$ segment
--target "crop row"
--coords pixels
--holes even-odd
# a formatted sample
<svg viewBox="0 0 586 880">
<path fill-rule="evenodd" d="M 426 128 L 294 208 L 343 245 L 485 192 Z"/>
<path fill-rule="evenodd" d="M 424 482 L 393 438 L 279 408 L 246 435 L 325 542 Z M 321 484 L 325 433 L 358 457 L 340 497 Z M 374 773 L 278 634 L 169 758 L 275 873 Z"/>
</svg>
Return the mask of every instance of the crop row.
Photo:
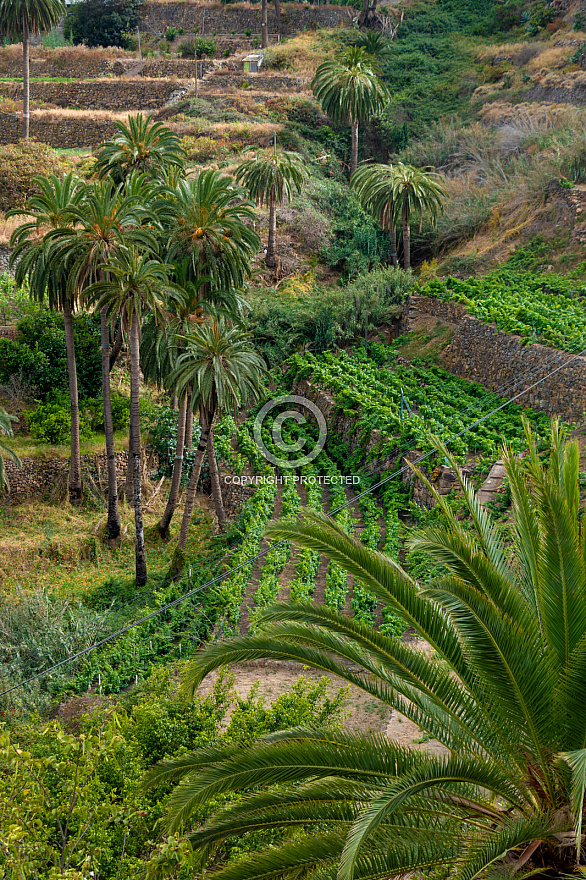
<svg viewBox="0 0 586 880">
<path fill-rule="evenodd" d="M 427 449 L 431 447 L 430 433 L 446 441 L 451 440 L 451 448 L 457 454 L 464 454 L 468 449 L 495 456 L 504 440 L 511 442 L 515 448 L 523 449 L 524 439 L 521 418 L 522 413 L 532 422 L 537 434 L 546 434 L 549 423 L 548 417 L 512 404 L 476 425 L 477 420 L 503 404 L 502 400 L 479 384 L 455 377 L 437 367 L 413 366 L 409 368 L 394 365 L 395 356 L 391 346 L 379 345 L 370 349 L 376 358 L 367 358 L 363 351 L 351 356 L 344 352 L 296 355 L 291 358 L 290 378 L 310 378 L 313 384 L 332 391 L 338 407 L 353 418 L 359 417 L 357 428 L 365 440 L 375 429 L 384 436 L 376 454 L 410 448 Z"/>
<path fill-rule="evenodd" d="M 538 342 L 569 351 L 586 346 L 586 306 L 584 302 L 585 288 L 578 289 L 570 280 L 559 276 L 540 275 L 503 269 L 483 277 L 464 280 L 453 278 L 430 280 L 421 291 L 426 295 L 448 301 L 456 301 L 465 305 L 469 313 L 485 323 L 495 323 L 498 329 L 521 336 L 526 343 Z"/>
</svg>

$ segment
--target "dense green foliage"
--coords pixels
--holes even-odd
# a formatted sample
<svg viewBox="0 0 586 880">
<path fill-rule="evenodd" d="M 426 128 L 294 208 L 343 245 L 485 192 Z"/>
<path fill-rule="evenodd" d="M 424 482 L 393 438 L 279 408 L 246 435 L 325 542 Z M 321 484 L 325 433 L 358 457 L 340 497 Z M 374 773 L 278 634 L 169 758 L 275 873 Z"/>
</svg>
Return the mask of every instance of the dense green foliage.
<svg viewBox="0 0 586 880">
<path fill-rule="evenodd" d="M 82 43 L 90 47 L 101 46 L 118 46 L 122 48 L 130 48 L 132 33 L 138 24 L 143 0 L 81 0 L 70 7 L 64 25 L 64 37 L 76 43 Z"/>
<path fill-rule="evenodd" d="M 8 383 L 12 377 L 21 374 L 32 395 L 44 400 L 47 396 L 68 388 L 67 360 L 63 316 L 43 309 L 36 309 L 33 313 L 20 319 L 17 324 L 18 334 L 16 340 L 0 339 L 0 382 Z M 99 321 L 84 313 L 74 316 L 73 323 L 78 366 L 78 381 L 80 397 L 98 397 L 101 389 Z"/>
<path fill-rule="evenodd" d="M 383 434 L 383 448 L 391 452 L 397 447 L 430 449 L 430 432 L 446 441 L 470 426 L 466 434 L 450 443 L 450 448 L 459 455 L 469 449 L 494 455 L 503 440 L 511 442 L 516 449 L 524 448 L 524 437 L 519 415 L 524 412 L 534 422 L 538 431 L 546 431 L 549 423 L 547 416 L 524 410 L 515 403 L 478 425 L 472 426 L 475 421 L 502 404 L 502 400 L 479 384 L 460 379 L 436 367 L 412 366 L 408 368 L 394 365 L 395 353 L 392 346 L 370 346 L 370 356 L 326 353 L 319 356 L 308 354 L 292 356 L 289 376 L 309 379 L 319 387 L 331 389 L 339 406 L 350 415 L 355 416 L 358 406 L 361 412 L 359 427 L 368 434 L 376 429 Z"/>
<path fill-rule="evenodd" d="M 364 337 L 365 331 L 372 333 L 388 322 L 414 283 L 410 274 L 388 268 L 381 268 L 358 278 L 346 287 L 328 288 L 318 286 L 311 280 L 305 285 L 301 282 L 299 287 L 283 285 L 279 290 L 264 289 L 252 292 L 250 296 L 251 310 L 247 321 L 258 347 L 271 365 L 278 365 L 296 350 L 309 347 L 312 351 L 319 352 L 352 342 L 357 337 Z"/>
<path fill-rule="evenodd" d="M 24 207 L 28 196 L 33 193 L 38 192 L 38 187 L 34 179 L 34 175 L 41 174 L 48 176 L 53 173 L 59 175 L 65 174 L 71 167 L 70 163 L 49 146 L 33 141 L 22 141 L 17 144 L 12 144 L 0 146 L 0 211 L 4 212 L 16 207 Z"/>
<path fill-rule="evenodd" d="M 435 279 L 427 283 L 422 290 L 426 295 L 459 302 L 465 305 L 470 313 L 484 322 L 495 323 L 500 330 L 520 335 L 526 343 L 537 342 L 570 351 L 586 347 L 586 307 L 583 302 L 586 290 L 570 279 L 560 276 L 536 274 L 505 269 L 501 269 L 481 278 L 470 278 L 464 281 L 456 278 Z"/>
<path fill-rule="evenodd" d="M 105 701 L 94 698 L 94 703 L 70 704 L 64 715 L 68 727 L 55 722 L 25 726 L 10 734 L 0 726 L 0 769 L 4 786 L 0 803 L 0 826 L 5 833 L 0 851 L 0 871 L 6 880 L 32 875 L 44 880 L 63 876 L 71 880 L 94 876 L 110 880 L 135 877 L 147 869 L 149 878 L 167 877 L 171 866 L 186 872 L 194 867 L 190 847 L 177 839 L 160 841 L 157 827 L 167 786 L 145 793 L 140 786 L 145 771 L 163 755 L 172 756 L 209 743 L 248 743 L 261 736 L 295 725 L 339 726 L 345 693 L 328 696 L 325 680 L 313 683 L 302 677 L 270 704 L 258 696 L 257 687 L 244 699 L 234 695 L 231 676 L 221 676 L 208 696 L 192 700 L 177 692 L 169 670 L 160 670 L 122 704 L 103 705 Z M 224 857 L 236 857 L 251 847 L 235 841 L 224 848 Z M 90 715 L 82 719 L 84 708 L 90 709 Z"/>
</svg>

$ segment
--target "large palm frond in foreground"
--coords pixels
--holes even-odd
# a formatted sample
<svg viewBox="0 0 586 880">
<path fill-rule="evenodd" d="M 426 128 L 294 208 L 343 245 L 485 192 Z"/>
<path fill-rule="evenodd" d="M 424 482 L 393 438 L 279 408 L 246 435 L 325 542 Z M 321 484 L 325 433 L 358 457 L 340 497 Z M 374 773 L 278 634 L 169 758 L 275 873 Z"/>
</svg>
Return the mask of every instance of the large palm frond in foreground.
<svg viewBox="0 0 586 880">
<path fill-rule="evenodd" d="M 151 781 L 176 781 L 167 817 L 171 829 L 183 828 L 201 804 L 231 792 L 248 793 L 191 833 L 192 844 L 201 852 L 202 865 L 221 842 L 259 829 L 278 831 L 280 842 L 212 872 L 220 880 L 254 880 L 289 877 L 383 878 L 441 867 L 462 880 L 502 874 L 564 876 L 577 872 L 584 841 L 582 822 L 586 769 L 586 531 L 579 522 L 578 445 L 565 443 L 554 425 L 550 462 L 543 467 L 527 428 L 528 454 L 521 463 L 508 448 L 503 453 L 512 496 L 512 546 L 478 502 L 471 485 L 458 473 L 469 518 L 460 522 L 444 498 L 436 495 L 444 520 L 412 538 L 411 545 L 441 564 L 444 574 L 428 585 L 419 584 L 383 554 L 370 551 L 324 515 L 306 511 L 301 520 L 271 525 L 270 537 L 285 538 L 329 556 L 405 619 L 433 649 L 430 653 L 315 605 L 274 605 L 263 614 L 257 635 L 209 645 L 190 666 L 187 684 L 193 690 L 209 672 L 226 663 L 262 658 L 290 660 L 337 674 L 408 717 L 445 747 L 443 755 L 418 752 L 372 734 L 295 730 L 273 735 L 249 746 L 201 750 L 163 763 L 151 773 Z"/>
</svg>

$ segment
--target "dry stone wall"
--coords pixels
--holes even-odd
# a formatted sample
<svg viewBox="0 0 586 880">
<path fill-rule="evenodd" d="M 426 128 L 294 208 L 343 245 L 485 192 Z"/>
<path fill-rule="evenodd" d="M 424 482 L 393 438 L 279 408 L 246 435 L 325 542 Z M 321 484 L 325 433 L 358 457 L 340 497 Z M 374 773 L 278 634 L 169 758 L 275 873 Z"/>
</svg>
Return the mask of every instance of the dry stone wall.
<svg viewBox="0 0 586 880">
<path fill-rule="evenodd" d="M 144 79 L 135 80 L 99 80 L 70 83 L 35 82 L 30 85 L 31 100 L 55 105 L 62 108 L 73 108 L 114 111 L 159 109 L 177 92 L 186 87 L 180 80 Z M 0 84 L 0 95 L 7 94 L 9 88 L 14 88 L 13 84 Z"/>
<path fill-rule="evenodd" d="M 30 58 L 30 77 L 65 77 L 77 79 L 96 78 L 123 72 L 129 64 L 135 63 L 140 59 L 129 57 L 105 57 L 101 54 L 94 56 L 90 53 L 79 52 L 75 54 L 68 51 L 33 49 Z M 22 57 L 7 49 L 0 49 L 0 76 L 22 77 Z"/>
<path fill-rule="evenodd" d="M 10 484 L 9 503 L 17 504 L 32 498 L 47 498 L 51 500 L 59 500 L 65 497 L 67 492 L 67 481 L 69 470 L 69 460 L 56 458 L 47 460 L 26 457 L 21 459 L 21 466 L 17 467 L 10 459 L 5 461 L 6 471 Z M 83 477 L 98 491 L 107 492 L 107 453 L 96 453 L 81 456 Z M 123 451 L 116 454 L 117 475 L 121 479 L 125 478 L 128 456 L 127 452 Z"/>
<path fill-rule="evenodd" d="M 32 113 L 30 121 L 30 135 L 40 142 L 45 143 L 57 148 L 95 147 L 108 140 L 112 137 L 116 130 L 112 121 L 106 117 L 60 116 L 56 114 Z M 17 143 L 22 136 L 22 118 L 16 115 L 12 116 L 4 115 L 0 127 L 0 145 Z"/>
<path fill-rule="evenodd" d="M 400 324 L 400 332 L 407 332 L 418 313 L 429 315 L 458 325 L 451 342 L 440 355 L 441 364 L 453 374 L 482 384 L 500 396 L 510 399 L 525 391 L 517 403 L 572 422 L 580 421 L 586 409 L 586 357 L 579 357 L 538 344 L 527 346 L 523 344 L 520 337 L 500 331 L 492 324 L 485 324 L 467 314 L 463 306 L 456 303 L 445 303 L 438 299 L 419 296 L 409 296 Z"/>
<path fill-rule="evenodd" d="M 248 29 L 260 34 L 261 24 L 261 13 L 260 4 L 253 8 L 227 8 L 195 5 L 190 3 L 165 3 L 149 2 L 144 6 L 142 26 L 145 30 L 157 34 L 163 34 L 169 26 L 182 27 L 186 33 L 204 32 L 209 35 L 218 34 L 244 33 Z M 328 6 L 314 7 L 306 7 L 300 4 L 283 4 L 281 18 L 281 34 L 288 35 L 307 29 L 346 27 L 351 24 L 354 11 L 348 8 Z M 274 10 L 270 9 L 268 13 L 268 29 L 271 34 L 277 33 L 277 28 Z"/>
</svg>

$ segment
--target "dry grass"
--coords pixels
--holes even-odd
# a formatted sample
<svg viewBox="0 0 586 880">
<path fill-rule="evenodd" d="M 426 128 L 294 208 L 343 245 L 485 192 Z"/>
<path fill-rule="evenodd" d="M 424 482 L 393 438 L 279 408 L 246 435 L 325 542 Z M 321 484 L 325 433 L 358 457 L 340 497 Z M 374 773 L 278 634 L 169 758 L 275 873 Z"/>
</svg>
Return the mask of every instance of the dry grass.
<svg viewBox="0 0 586 880">
<path fill-rule="evenodd" d="M 331 35 L 321 31 L 303 33 L 289 40 L 284 41 L 272 47 L 267 51 L 267 55 L 276 59 L 281 68 L 302 77 L 313 77 L 317 66 L 329 56 L 335 50 L 335 43 Z M 267 67 L 267 73 L 272 69 Z"/>
<path fill-rule="evenodd" d="M 45 121 L 58 121 L 61 119 L 80 119 L 96 121 L 97 120 L 127 120 L 130 112 L 121 112 L 94 110 L 89 110 L 66 108 L 57 108 L 55 109 L 37 109 L 31 111 L 31 117 L 36 117 Z"/>
<path fill-rule="evenodd" d="M 11 219 L 6 219 L 2 213 L 0 213 L 0 244 L 8 244 L 13 231 L 23 222 L 24 216 L 9 218 Z"/>
<path fill-rule="evenodd" d="M 134 58 L 139 61 L 138 53 L 124 50 L 118 47 L 101 47 L 89 48 L 82 45 L 61 47 L 54 49 L 48 49 L 38 46 L 30 48 L 30 60 L 42 59 L 58 65 L 61 63 L 66 64 L 81 60 L 85 61 L 110 59 L 115 60 L 119 58 L 129 59 Z M 3 61 L 15 63 L 21 61 L 23 52 L 22 43 L 17 43 L 0 48 L 0 67 Z"/>
</svg>

